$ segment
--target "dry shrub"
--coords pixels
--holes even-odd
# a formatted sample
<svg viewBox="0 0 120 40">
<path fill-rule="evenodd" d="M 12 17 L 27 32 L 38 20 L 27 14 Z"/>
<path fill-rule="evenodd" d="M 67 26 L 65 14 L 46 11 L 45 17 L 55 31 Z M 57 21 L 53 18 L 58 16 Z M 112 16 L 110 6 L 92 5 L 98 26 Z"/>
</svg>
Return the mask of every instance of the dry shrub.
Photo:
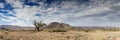
<svg viewBox="0 0 120 40">
<path fill-rule="evenodd" d="M 86 32 L 93 32 L 95 30 L 86 29 L 88 30 L 83 30 Z"/>
<path fill-rule="evenodd" d="M 58 29 L 54 30 L 51 31 L 53 32 L 66 32 L 66 30 Z"/>
</svg>

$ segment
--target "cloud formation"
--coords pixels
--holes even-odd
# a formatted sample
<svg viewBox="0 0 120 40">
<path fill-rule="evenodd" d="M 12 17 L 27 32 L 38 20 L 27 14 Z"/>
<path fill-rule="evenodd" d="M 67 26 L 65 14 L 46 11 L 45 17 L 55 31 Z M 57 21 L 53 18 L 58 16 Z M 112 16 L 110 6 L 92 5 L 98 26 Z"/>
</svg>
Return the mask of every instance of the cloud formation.
<svg viewBox="0 0 120 40">
<path fill-rule="evenodd" d="M 62 22 L 70 24 L 76 26 L 120 26 L 119 23 L 120 25 L 120 18 L 119 20 L 120 11 L 119 13 L 120 9 L 120 0 L 56 0 L 58 1 L 54 0 L 4 0 L 3 4 L 1 1 L 0 6 L 0 24 L 5 24 L 16 25 L 27 26 L 31 26 L 34 19 L 35 20 L 43 20 L 43 22 L 47 23 L 47 24 L 51 22 Z M 7 5 L 8 7 L 8 8 L 6 7 Z"/>
</svg>

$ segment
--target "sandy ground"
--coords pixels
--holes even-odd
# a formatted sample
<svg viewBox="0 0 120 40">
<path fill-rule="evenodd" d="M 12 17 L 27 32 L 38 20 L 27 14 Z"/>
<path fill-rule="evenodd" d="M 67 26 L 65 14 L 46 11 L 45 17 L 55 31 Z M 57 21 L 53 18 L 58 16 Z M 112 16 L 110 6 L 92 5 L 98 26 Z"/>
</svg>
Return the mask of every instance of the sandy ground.
<svg viewBox="0 0 120 40">
<path fill-rule="evenodd" d="M 89 32 L 75 31 L 59 32 L 45 32 L 43 31 L 39 32 L 25 31 L 0 31 L 0 40 L 120 40 L 120 31 L 112 32 L 114 31 L 101 31 Z"/>
</svg>

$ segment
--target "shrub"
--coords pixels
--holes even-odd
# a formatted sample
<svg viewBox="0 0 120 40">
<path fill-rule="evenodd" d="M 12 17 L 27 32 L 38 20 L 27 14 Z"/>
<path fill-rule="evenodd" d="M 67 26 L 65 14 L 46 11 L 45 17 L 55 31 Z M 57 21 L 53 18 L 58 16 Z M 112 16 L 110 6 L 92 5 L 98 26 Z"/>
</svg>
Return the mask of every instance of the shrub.
<svg viewBox="0 0 120 40">
<path fill-rule="evenodd" d="M 52 30 L 52 32 L 66 32 L 66 30 Z"/>
<path fill-rule="evenodd" d="M 96 30 L 92 29 L 84 29 L 83 31 L 88 32 L 92 32 Z"/>
</svg>

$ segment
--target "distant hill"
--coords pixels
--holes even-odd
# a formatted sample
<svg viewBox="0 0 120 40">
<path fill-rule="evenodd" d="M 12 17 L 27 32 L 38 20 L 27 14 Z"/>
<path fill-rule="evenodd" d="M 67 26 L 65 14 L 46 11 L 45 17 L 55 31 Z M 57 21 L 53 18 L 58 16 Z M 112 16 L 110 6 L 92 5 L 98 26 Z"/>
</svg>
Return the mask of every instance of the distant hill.
<svg viewBox="0 0 120 40">
<path fill-rule="evenodd" d="M 71 29 L 82 30 L 89 30 L 87 29 L 94 30 L 99 30 L 97 29 L 102 30 L 120 30 L 120 27 L 113 27 L 99 26 L 72 26 L 68 24 L 65 23 L 53 22 L 42 28 L 44 30 L 49 29 L 47 30 L 51 29 L 49 30 L 54 29 L 63 29 L 67 30 Z M 12 25 L 0 25 L 0 30 L 4 30 L 8 29 L 13 30 L 35 30 L 35 27 L 31 27 L 30 25 L 30 27 L 26 26 L 22 26 Z"/>
<path fill-rule="evenodd" d="M 69 24 L 63 23 L 53 22 L 49 24 L 44 28 L 42 29 L 54 29 L 57 30 L 55 29 L 59 30 L 60 29 L 67 30 L 71 29 L 71 26 Z"/>
<path fill-rule="evenodd" d="M 34 30 L 36 28 L 34 27 L 27 27 L 23 26 L 11 25 L 0 25 L 0 30 L 10 29 L 11 30 Z"/>
<path fill-rule="evenodd" d="M 48 25 L 42 28 L 45 29 L 66 29 L 66 30 L 71 28 L 72 27 L 68 24 L 64 23 L 53 22 Z M 8 29 L 13 30 L 34 30 L 36 28 L 34 27 L 29 27 L 23 26 L 11 25 L 0 25 L 0 30 L 4 30 Z"/>
<path fill-rule="evenodd" d="M 72 26 L 72 29 L 79 30 L 97 30 L 110 31 L 119 31 L 120 29 L 120 27 L 116 27 L 104 26 Z"/>
</svg>

